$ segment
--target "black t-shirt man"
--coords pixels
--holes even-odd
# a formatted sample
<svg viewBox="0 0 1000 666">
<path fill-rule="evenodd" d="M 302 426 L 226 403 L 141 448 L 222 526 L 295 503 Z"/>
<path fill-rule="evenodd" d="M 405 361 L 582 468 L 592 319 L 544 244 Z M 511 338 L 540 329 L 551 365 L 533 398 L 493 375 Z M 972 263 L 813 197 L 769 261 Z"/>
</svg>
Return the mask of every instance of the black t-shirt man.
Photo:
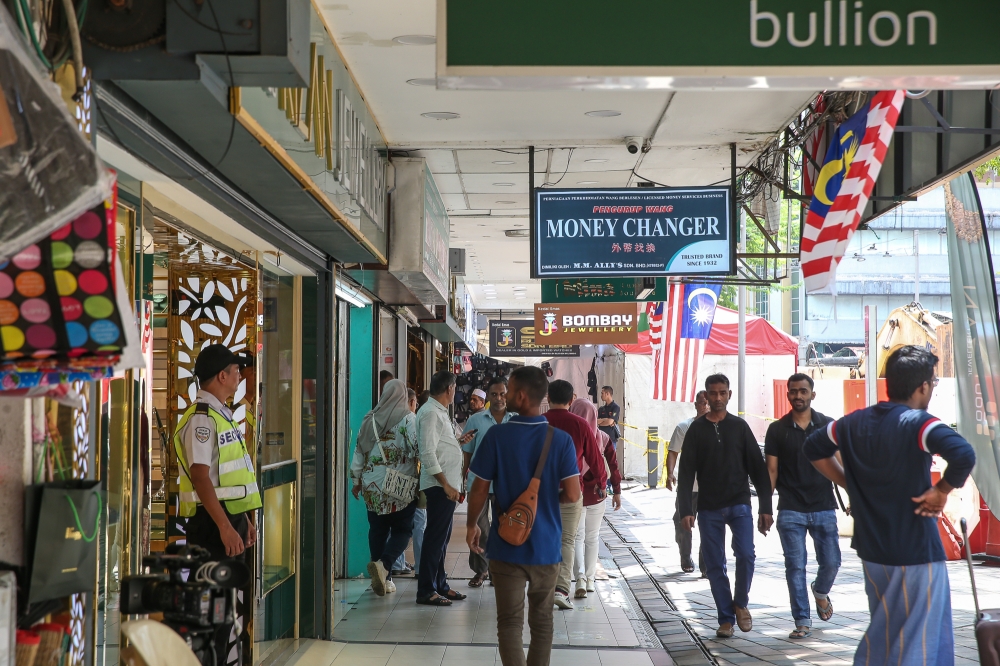
<svg viewBox="0 0 1000 666">
<path fill-rule="evenodd" d="M 811 420 L 805 430 L 795 423 L 792 411 L 770 425 L 765 436 L 764 455 L 778 458 L 777 488 L 779 495 L 777 509 L 805 513 L 833 510 L 837 508 L 832 482 L 822 475 L 801 451 L 808 436 L 818 429 L 825 428 L 833 419 L 811 409 Z"/>
<path fill-rule="evenodd" d="M 601 397 L 604 404 L 598 410 L 598 422 L 600 424 L 602 419 L 609 419 L 614 422 L 606 425 L 598 425 L 600 430 L 609 436 L 612 443 L 617 447 L 617 442 L 620 436 L 619 424 L 620 418 L 620 407 L 613 399 L 613 394 L 610 387 L 603 387 L 601 393 Z"/>
</svg>

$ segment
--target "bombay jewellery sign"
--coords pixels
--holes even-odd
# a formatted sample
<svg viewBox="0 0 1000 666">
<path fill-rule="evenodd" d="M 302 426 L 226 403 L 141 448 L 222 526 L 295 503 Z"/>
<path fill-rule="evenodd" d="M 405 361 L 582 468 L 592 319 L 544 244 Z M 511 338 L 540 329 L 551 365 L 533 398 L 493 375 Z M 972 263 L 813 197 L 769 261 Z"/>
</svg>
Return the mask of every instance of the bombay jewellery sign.
<svg viewBox="0 0 1000 666">
<path fill-rule="evenodd" d="M 503 85 L 503 77 L 545 77 L 549 84 L 599 85 L 614 86 L 616 77 L 635 77 L 634 87 L 754 87 L 748 79 L 756 79 L 758 88 L 770 76 L 785 78 L 791 87 L 815 86 L 816 77 L 831 77 L 837 85 L 873 88 L 894 75 L 915 78 L 948 75 L 954 78 L 938 80 L 936 87 L 971 84 L 1000 65 L 1000 13 L 994 0 L 703 0 L 696 2 L 651 2 L 639 0 L 507 0 L 503 2 L 476 2 L 472 0 L 438 0 L 438 69 L 439 87 L 482 87 L 493 77 L 492 86 Z M 687 83 L 670 79 L 684 77 Z"/>
<path fill-rule="evenodd" d="M 637 344 L 638 308 L 636 302 L 626 303 L 545 304 L 535 304 L 535 329 L 539 341 L 556 344 Z"/>
<path fill-rule="evenodd" d="M 732 273 L 735 263 L 735 245 L 730 220 L 730 189 L 722 187 L 692 187 L 688 188 L 541 189 L 535 190 L 535 213 L 532 232 L 532 278 L 576 277 L 631 277 L 681 275 L 726 275 Z"/>
</svg>

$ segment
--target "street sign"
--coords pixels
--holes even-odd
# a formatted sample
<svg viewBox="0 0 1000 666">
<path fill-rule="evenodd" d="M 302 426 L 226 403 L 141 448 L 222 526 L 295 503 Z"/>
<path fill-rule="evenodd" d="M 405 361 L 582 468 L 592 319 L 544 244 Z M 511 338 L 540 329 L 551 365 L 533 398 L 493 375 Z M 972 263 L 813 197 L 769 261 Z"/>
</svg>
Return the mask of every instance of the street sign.
<svg viewBox="0 0 1000 666">
<path fill-rule="evenodd" d="M 534 87 L 728 88 L 862 89 L 893 88 L 993 87 L 998 80 L 1000 17 L 995 0 L 777 0 L 701 0 L 697 2 L 649 2 L 645 0 L 513 0 L 481 2 L 466 0 L 438 0 L 438 85 L 442 87 L 526 87 L 528 79 L 535 79 Z"/>
<path fill-rule="evenodd" d="M 531 320 L 489 320 L 490 342 L 490 356 L 495 358 L 514 357 L 579 357 L 580 353 L 579 345 L 536 345 L 535 322 Z"/>
<path fill-rule="evenodd" d="M 532 226 L 532 277 L 594 277 L 728 275 L 733 273 L 735 264 L 735 239 L 730 222 L 730 189 L 726 187 L 689 187 L 681 188 L 535 189 L 535 214 Z"/>
<path fill-rule="evenodd" d="M 638 340 L 638 305 L 634 302 L 624 303 L 541 304 L 535 304 L 535 328 L 539 340 L 560 344 L 636 344 Z"/>
</svg>

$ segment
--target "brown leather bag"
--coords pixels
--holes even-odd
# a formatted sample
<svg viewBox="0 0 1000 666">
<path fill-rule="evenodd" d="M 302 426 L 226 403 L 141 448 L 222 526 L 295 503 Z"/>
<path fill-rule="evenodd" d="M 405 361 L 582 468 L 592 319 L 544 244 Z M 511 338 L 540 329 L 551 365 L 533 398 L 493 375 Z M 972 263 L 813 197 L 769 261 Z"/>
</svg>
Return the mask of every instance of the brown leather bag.
<svg viewBox="0 0 1000 666">
<path fill-rule="evenodd" d="M 529 538 L 536 515 L 540 480 L 550 449 L 554 431 L 553 426 L 548 426 L 545 439 L 533 477 L 530 481 L 526 490 L 522 492 L 507 510 L 499 516 L 498 535 L 506 542 L 515 546 L 522 546 Z"/>
</svg>

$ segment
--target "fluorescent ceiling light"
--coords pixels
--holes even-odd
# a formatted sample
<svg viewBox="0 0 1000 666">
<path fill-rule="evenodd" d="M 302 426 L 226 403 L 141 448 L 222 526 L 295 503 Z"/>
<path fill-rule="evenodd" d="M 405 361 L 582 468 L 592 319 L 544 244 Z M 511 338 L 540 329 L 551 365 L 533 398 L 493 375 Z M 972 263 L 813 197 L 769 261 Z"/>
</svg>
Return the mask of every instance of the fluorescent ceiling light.
<svg viewBox="0 0 1000 666">
<path fill-rule="evenodd" d="M 591 185 L 596 184 L 599 182 L 597 181 L 578 181 L 577 185 Z"/>
<path fill-rule="evenodd" d="M 436 78 L 415 78 L 407 80 L 407 83 L 414 86 L 427 87 L 436 87 Z"/>
<path fill-rule="evenodd" d="M 372 304 L 372 301 L 359 291 L 345 283 L 337 282 L 335 289 L 335 296 L 359 308 L 363 308 Z"/>
<path fill-rule="evenodd" d="M 621 112 L 616 110 L 595 110 L 591 111 L 585 112 L 585 115 L 592 117 L 602 117 L 600 118 L 616 117 L 621 115 Z"/>
<path fill-rule="evenodd" d="M 494 186 L 505 187 L 510 187 L 514 186 L 514 183 L 506 182 L 501 182 L 497 183 L 493 183 Z"/>
<path fill-rule="evenodd" d="M 530 237 L 530 230 L 526 229 L 510 229 L 505 231 L 505 236 L 513 238 Z"/>
<path fill-rule="evenodd" d="M 509 160 L 496 160 L 498 161 L 493 161 L 493 164 L 498 165 L 511 165 L 515 164 L 515 161 Z"/>
<path fill-rule="evenodd" d="M 608 162 L 608 160 L 606 159 L 594 158 L 593 159 L 589 159 L 585 160 L 585 163 L 595 164 L 599 164 Z"/>
<path fill-rule="evenodd" d="M 516 204 L 518 202 L 514 201 L 503 200 L 500 200 L 496 201 L 497 204 L 506 205 Z"/>
<path fill-rule="evenodd" d="M 431 119 L 440 120 L 449 120 L 456 119 L 460 118 L 460 114 L 453 112 L 445 112 L 426 112 L 421 114 L 421 116 Z"/>
<path fill-rule="evenodd" d="M 436 43 L 436 37 L 432 35 L 402 35 L 393 38 L 392 41 L 401 45 L 432 45 Z"/>
</svg>

